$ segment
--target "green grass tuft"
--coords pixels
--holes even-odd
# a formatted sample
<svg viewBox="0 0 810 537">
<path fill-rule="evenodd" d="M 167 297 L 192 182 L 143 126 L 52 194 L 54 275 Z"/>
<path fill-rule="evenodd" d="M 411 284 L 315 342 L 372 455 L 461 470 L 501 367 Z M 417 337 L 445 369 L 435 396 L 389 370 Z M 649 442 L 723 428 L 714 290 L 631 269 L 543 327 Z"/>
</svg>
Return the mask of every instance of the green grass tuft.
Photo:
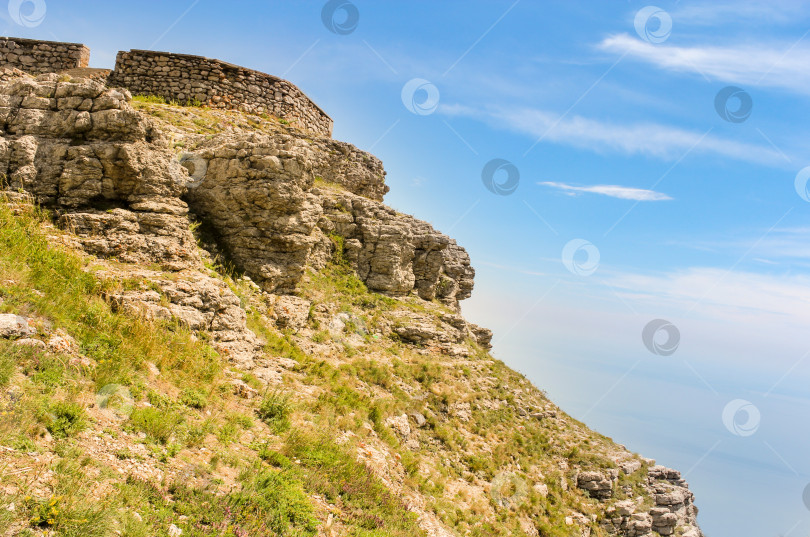
<svg viewBox="0 0 810 537">
<path fill-rule="evenodd" d="M 271 427 L 274 432 L 279 433 L 283 432 L 290 428 L 290 423 L 291 405 L 288 396 L 277 391 L 266 393 L 257 410 L 257 414 L 261 420 Z"/>
</svg>

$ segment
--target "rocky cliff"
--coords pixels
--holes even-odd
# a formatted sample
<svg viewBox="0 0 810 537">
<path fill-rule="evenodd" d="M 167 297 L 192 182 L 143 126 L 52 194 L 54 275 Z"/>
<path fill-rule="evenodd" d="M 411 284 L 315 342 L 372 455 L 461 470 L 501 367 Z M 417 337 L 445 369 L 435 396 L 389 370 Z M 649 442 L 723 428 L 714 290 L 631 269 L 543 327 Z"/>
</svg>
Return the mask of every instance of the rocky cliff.
<svg viewBox="0 0 810 537">
<path fill-rule="evenodd" d="M 26 428 L 0 427 L 1 456 L 11 472 L 2 484 L 8 504 L 0 524 L 4 532 L 151 535 L 344 535 L 676 535 L 700 537 L 693 496 L 679 473 L 631 453 L 566 416 L 523 378 L 489 356 L 491 332 L 462 319 L 457 304 L 472 293 L 474 273 L 466 250 L 428 224 L 385 206 L 384 168 L 377 158 L 348 144 L 302 132 L 270 117 L 201 107 L 168 105 L 93 81 L 53 73 L 33 77 L 7 69 L 0 73 L 0 170 L 6 200 L 0 220 L 0 307 L 0 354 L 13 357 L 4 382 L 5 400 L 29 400 L 8 410 Z M 69 475 L 75 484 L 97 479 L 105 495 L 64 486 L 64 469 L 77 453 L 93 458 Z M 71 518 L 52 513 L 68 493 L 88 512 Z M 84 420 L 75 431 L 57 427 L 65 404 Z M 127 393 L 120 412 L 109 412 L 104 393 Z M 43 376 L 52 361 L 67 383 Z M 34 211 L 31 202 L 49 210 L 47 216 Z M 70 311 L 58 305 L 74 296 Z M 87 530 L 94 515 L 99 533 Z M 70 273 L 64 284 L 49 284 Z"/>
</svg>

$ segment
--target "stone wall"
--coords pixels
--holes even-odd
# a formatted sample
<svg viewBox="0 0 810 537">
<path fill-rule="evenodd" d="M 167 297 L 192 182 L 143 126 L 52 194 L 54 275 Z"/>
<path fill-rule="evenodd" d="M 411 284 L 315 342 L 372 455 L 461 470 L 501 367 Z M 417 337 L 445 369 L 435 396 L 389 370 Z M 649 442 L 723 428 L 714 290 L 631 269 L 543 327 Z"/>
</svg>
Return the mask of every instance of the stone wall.
<svg viewBox="0 0 810 537">
<path fill-rule="evenodd" d="M 60 72 L 68 69 L 83 68 L 88 66 L 90 49 L 82 44 L 46 41 L 7 37 L 0 37 L 0 67 L 9 68 L 16 68 L 31 74 L 41 74 L 53 72 Z"/>
<path fill-rule="evenodd" d="M 277 77 L 214 59 L 191 55 L 140 50 L 118 52 L 115 69 L 108 79 L 108 85 L 128 88 L 132 94 L 156 95 L 183 103 L 193 100 L 214 108 L 233 109 L 254 113 L 266 113 L 287 121 L 296 126 L 330 138 L 333 123 L 331 118 L 293 84 Z M 0 36 L 0 69 L 17 69 L 34 75 L 72 70 L 74 76 L 99 78 L 102 70 L 87 70 L 90 52 L 89 48 L 81 44 L 35 40 Z"/>
<path fill-rule="evenodd" d="M 277 77 L 217 60 L 199 56 L 140 50 L 118 52 L 115 68 L 109 80 L 110 85 L 126 87 L 134 94 L 156 95 L 183 103 L 193 99 L 213 108 L 236 109 L 253 113 L 267 113 L 283 119 L 297 126 L 324 136 L 332 136 L 332 119 L 294 85 Z"/>
</svg>

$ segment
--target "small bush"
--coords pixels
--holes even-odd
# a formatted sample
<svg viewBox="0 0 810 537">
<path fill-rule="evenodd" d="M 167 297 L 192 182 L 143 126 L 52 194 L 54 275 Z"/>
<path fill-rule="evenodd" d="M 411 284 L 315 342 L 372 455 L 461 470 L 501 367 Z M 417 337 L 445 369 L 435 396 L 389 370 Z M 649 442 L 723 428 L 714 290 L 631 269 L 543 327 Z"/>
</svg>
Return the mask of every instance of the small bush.
<svg viewBox="0 0 810 537">
<path fill-rule="evenodd" d="M 161 409 L 167 409 L 171 408 L 172 404 L 172 400 L 167 396 L 158 392 L 151 390 L 147 394 L 147 400 L 149 404 L 156 408 Z"/>
<path fill-rule="evenodd" d="M 355 410 L 369 407 L 369 400 L 359 392 L 347 386 L 340 385 L 327 392 L 323 392 L 316 401 L 316 407 L 320 409 L 331 408 L 339 415 L 346 415 Z"/>
<path fill-rule="evenodd" d="M 24 499 L 22 507 L 29 515 L 29 525 L 44 531 L 43 535 L 50 535 L 52 530 L 54 535 L 63 535 L 69 537 L 100 537 L 109 533 L 109 521 L 106 513 L 100 509 L 92 509 L 71 498 L 66 499 L 63 495 L 52 496 L 48 499 L 36 499 L 29 496 Z M 22 535 L 26 535 L 25 531 Z"/>
<path fill-rule="evenodd" d="M 180 395 L 180 402 L 188 407 L 196 409 L 203 409 L 207 404 L 207 396 L 202 391 L 191 388 L 185 388 Z"/>
<path fill-rule="evenodd" d="M 320 331 L 315 333 L 312 337 L 312 341 L 316 343 L 323 343 L 329 340 L 331 337 L 328 331 Z"/>
<path fill-rule="evenodd" d="M 257 411 L 258 417 L 272 429 L 277 433 L 285 431 L 290 428 L 290 422 L 289 417 L 291 413 L 291 407 L 288 396 L 276 391 L 266 394 L 261 403 Z"/>
<path fill-rule="evenodd" d="M 174 433 L 181 420 L 179 416 L 171 412 L 161 411 L 151 407 L 135 409 L 130 416 L 129 420 L 132 428 L 138 431 L 143 432 L 151 439 L 162 444 L 166 444 Z"/>
<path fill-rule="evenodd" d="M 45 426 L 54 438 L 66 438 L 79 433 L 86 427 L 86 414 L 84 410 L 80 405 L 70 402 L 58 402 L 50 407 L 50 420 Z"/>
<path fill-rule="evenodd" d="M 258 452 L 259 457 L 266 462 L 271 465 L 278 468 L 287 468 L 292 465 L 291 460 L 279 452 L 272 450 L 264 445 Z"/>
<path fill-rule="evenodd" d="M 303 490 L 301 482 L 284 472 L 272 470 L 256 473 L 255 467 L 247 470 L 240 478 L 243 482 L 242 490 L 233 494 L 230 499 L 241 522 L 260 521 L 261 525 L 244 524 L 252 529 L 261 530 L 261 534 L 285 535 L 315 535 L 317 528 L 317 521 L 313 515 L 312 505 Z"/>
<path fill-rule="evenodd" d="M 209 418 L 199 423 L 187 423 L 183 428 L 182 435 L 178 434 L 178 436 L 182 436 L 184 444 L 188 447 L 200 447 L 208 434 L 213 432 L 215 428 L 215 419 Z"/>
<path fill-rule="evenodd" d="M 244 414 L 236 413 L 228 416 L 228 421 L 235 424 L 239 426 L 243 429 L 248 430 L 252 428 L 254 424 L 253 418 L 251 416 Z"/>
<path fill-rule="evenodd" d="M 217 433 L 217 438 L 223 445 L 227 445 L 236 441 L 238 437 L 239 429 L 236 423 L 231 422 L 227 422 L 221 427 Z"/>
</svg>

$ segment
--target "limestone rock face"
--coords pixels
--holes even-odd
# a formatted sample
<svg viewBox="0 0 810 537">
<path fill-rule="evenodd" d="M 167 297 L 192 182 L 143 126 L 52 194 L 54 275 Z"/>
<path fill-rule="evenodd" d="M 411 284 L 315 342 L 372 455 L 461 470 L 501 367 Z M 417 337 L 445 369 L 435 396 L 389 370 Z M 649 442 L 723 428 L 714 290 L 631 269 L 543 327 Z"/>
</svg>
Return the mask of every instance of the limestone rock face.
<svg viewBox="0 0 810 537">
<path fill-rule="evenodd" d="M 16 68 L 10 67 L 2 67 L 0 70 L 0 82 L 6 82 L 10 80 L 18 79 L 26 76 L 24 72 Z"/>
<path fill-rule="evenodd" d="M 72 212 L 64 214 L 60 217 L 59 224 L 79 236 L 85 251 L 102 258 L 113 258 L 129 263 L 147 263 L 157 259 L 163 267 L 172 270 L 179 270 L 192 265 L 196 260 L 196 245 L 192 237 L 188 232 L 188 221 L 184 216 L 127 210 L 119 208 L 106 211 L 88 209 L 84 212 Z"/>
<path fill-rule="evenodd" d="M 233 391 L 247 400 L 260 394 L 237 375 L 248 371 L 261 382 L 275 386 L 298 366 L 295 360 L 272 355 L 272 349 L 248 328 L 248 312 L 265 316 L 301 344 L 304 352 L 332 359 L 389 337 L 398 354 L 401 342 L 416 347 L 416 353 L 447 362 L 466 362 L 474 388 L 493 397 L 454 401 L 442 383 L 432 384 L 430 393 L 443 399 L 440 407 L 431 411 L 428 391 L 397 381 L 411 396 L 415 407 L 384 420 L 406 449 L 434 448 L 427 433 L 444 419 L 464 428 L 475 424 L 479 412 L 511 411 L 522 423 L 517 430 L 534 428 L 539 422 L 557 431 L 567 418 L 552 405 L 528 397 L 529 390 L 489 374 L 479 350 L 491 348 L 492 331 L 467 322 L 458 312 L 458 303 L 472 294 L 474 273 L 466 250 L 428 224 L 383 205 L 385 171 L 378 159 L 350 145 L 288 129 L 227 129 L 212 135 L 186 132 L 172 123 L 154 120 L 132 108 L 129 93 L 92 80 L 44 75 L 34 78 L 12 70 L 0 70 L 0 198 L 20 204 L 33 199 L 55 211 L 57 221 L 87 253 L 129 264 L 105 263 L 97 275 L 119 281 L 132 277 L 139 287 L 124 286 L 105 296 L 115 310 L 185 326 L 208 341 L 237 368 L 229 372 Z M 629 537 L 666 536 L 701 537 L 693 495 L 679 472 L 633 456 L 622 445 L 612 468 L 571 467 L 567 458 L 550 467 L 556 474 L 545 479 L 538 471 L 531 489 L 547 497 L 552 483 L 569 493 L 569 482 L 583 491 L 589 504 L 604 507 L 604 517 L 572 512 L 565 519 L 575 533 L 588 536 L 596 523 L 608 534 Z M 302 287 L 304 296 L 294 295 L 309 269 L 323 268 L 331 259 L 351 267 L 371 290 L 406 299 L 371 320 L 359 309 L 348 311 L 319 297 L 325 290 Z M 66 335 L 40 341 L 26 320 L 15 315 L 0 315 L 0 336 L 23 344 L 77 354 L 79 346 Z M 249 276 L 226 283 L 204 267 L 189 221 L 192 215 L 201 222 L 201 240 L 207 243 Z M 413 496 L 407 501 L 431 536 L 452 534 L 426 515 Z M 372 468 L 388 468 L 383 452 L 370 449 L 376 434 L 370 424 L 364 459 Z M 532 519 L 521 519 L 526 535 L 540 535 Z M 623 482 L 622 473 L 636 478 Z"/>
<path fill-rule="evenodd" d="M 107 88 L 100 82 L 87 79 L 66 82 L 52 73 L 32 79 L 26 76 L 12 78 L 0 85 L 0 169 L 9 188 L 25 190 L 34 196 L 37 202 L 54 208 L 60 216 L 59 222 L 76 233 L 80 242 L 89 252 L 102 257 L 116 257 L 132 263 L 157 263 L 174 270 L 199 264 L 199 257 L 186 219 L 187 205 L 179 198 L 185 191 L 187 173 L 167 149 L 151 121 L 130 107 L 128 91 Z"/>
<path fill-rule="evenodd" d="M 294 291 L 308 265 L 320 269 L 332 255 L 334 246 L 328 235 L 339 236 L 343 245 L 343 256 L 371 290 L 395 296 L 402 296 L 413 292 L 425 300 L 438 299 L 454 307 L 472 292 L 474 273 L 466 251 L 427 223 L 397 212 L 378 201 L 360 194 L 381 198 L 386 189 L 381 181 L 383 172 L 377 159 L 329 140 L 314 142 L 291 135 L 252 134 L 239 136 L 225 136 L 203 144 L 193 153 L 203 173 L 189 189 L 188 198 L 194 212 L 212 223 L 222 244 L 237 264 L 269 292 L 288 293 Z M 342 189 L 316 187 L 316 179 L 326 180 Z"/>
<path fill-rule="evenodd" d="M 267 135 L 253 134 L 243 138 L 227 139 L 222 143 L 198 152 L 195 158 L 204 159 L 203 169 L 207 169 L 199 183 L 192 186 L 188 195 L 196 214 L 211 223 L 219 239 L 234 261 L 268 292 L 287 293 L 294 291 L 303 274 L 312 246 L 318 240 L 314 231 L 322 212 L 317 197 L 309 192 L 314 178 L 311 172 L 313 155 L 300 147 L 305 143 L 297 139 L 277 140 Z"/>
<path fill-rule="evenodd" d="M 337 193 L 314 189 L 322 198 L 324 215 L 319 225 L 324 232 L 337 234 L 344 239 L 343 257 L 349 261 L 370 289 L 395 296 L 402 296 L 413 290 L 423 300 L 439 299 L 452 307 L 471 295 L 474 275 L 468 254 L 449 237 L 437 231 L 429 224 L 398 212 L 380 203 L 346 192 Z"/>
<path fill-rule="evenodd" d="M 389 188 L 384 182 L 385 173 L 382 162 L 378 158 L 347 143 L 325 138 L 318 138 L 310 142 L 311 147 L 318 152 L 319 158 L 314 161 L 312 172 L 316 178 L 320 178 L 326 182 L 336 184 L 357 195 L 376 201 L 382 201 Z"/>
<path fill-rule="evenodd" d="M 280 295 L 276 299 L 273 309 L 277 326 L 283 329 L 289 329 L 296 332 L 303 328 L 307 322 L 311 305 L 310 301 L 303 298 L 291 295 Z"/>
<path fill-rule="evenodd" d="M 594 471 L 581 472 L 577 477 L 577 484 L 578 488 L 587 491 L 591 497 L 602 499 L 608 499 L 612 497 L 613 493 L 613 488 L 615 479 L 614 475 L 606 475 L 600 472 Z"/>
<path fill-rule="evenodd" d="M 161 278 L 159 274 L 140 273 L 161 291 L 152 290 L 129 290 L 109 295 L 108 300 L 115 309 L 151 319 L 170 321 L 174 320 L 194 331 L 200 331 L 210 333 L 216 349 L 236 364 L 249 369 L 261 346 L 261 341 L 247 328 L 245 312 L 238 297 L 221 281 L 193 271 L 183 271 L 174 279 Z"/>
<path fill-rule="evenodd" d="M 60 224 L 75 233 L 84 249 L 97 256 L 142 264 L 157 263 L 171 271 L 199 266 L 200 260 L 188 223 L 189 208 L 207 223 L 229 257 L 268 292 L 285 294 L 294 292 L 308 266 L 319 270 L 335 252 L 328 235 L 342 237 L 344 255 L 370 289 L 397 297 L 413 293 L 426 300 L 437 299 L 453 307 L 472 293 L 474 272 L 464 249 L 428 224 L 382 205 L 385 173 L 378 159 L 346 143 L 294 133 L 231 132 L 200 141 L 194 151 L 177 158 L 164 134 L 154 121 L 131 107 L 127 90 L 108 88 L 96 80 L 42 75 L 34 79 L 11 71 L 6 82 L 0 84 L 0 172 L 6 176 L 9 187 L 32 193 L 39 203 L 56 208 Z M 318 181 L 337 188 L 317 188 Z"/>
<path fill-rule="evenodd" d="M 694 504 L 694 496 L 679 471 L 657 465 L 648 468 L 644 486 L 655 500 L 655 506 L 646 511 L 640 511 L 641 497 L 638 501 L 628 500 L 617 502 L 609 511 L 610 517 L 605 519 L 604 524 L 610 533 L 617 533 L 631 537 L 641 537 L 652 536 L 654 531 L 657 535 L 667 536 L 676 534 L 692 537 L 704 537 L 697 524 L 697 508 Z M 578 475 L 577 485 L 581 488 L 603 500 L 611 497 L 613 493 L 613 482 L 600 472 L 584 472 Z"/>
<path fill-rule="evenodd" d="M 492 335 L 490 331 L 469 323 L 459 315 L 453 315 L 445 314 L 437 321 L 434 316 L 412 312 L 400 314 L 390 328 L 390 332 L 396 335 L 402 341 L 431 349 L 435 349 L 444 354 L 466 356 L 470 355 L 470 350 L 462 344 L 465 340 L 470 339 L 485 349 L 491 348 L 490 341 Z"/>
<path fill-rule="evenodd" d="M 659 465 L 651 468 L 648 473 L 650 486 L 655 495 L 656 507 L 650 511 L 652 518 L 653 525 L 652 529 L 662 535 L 673 535 L 678 527 L 685 526 L 691 529 L 697 529 L 696 519 L 698 511 L 694 503 L 694 494 L 688 489 L 688 485 L 679 472 Z"/>
</svg>

